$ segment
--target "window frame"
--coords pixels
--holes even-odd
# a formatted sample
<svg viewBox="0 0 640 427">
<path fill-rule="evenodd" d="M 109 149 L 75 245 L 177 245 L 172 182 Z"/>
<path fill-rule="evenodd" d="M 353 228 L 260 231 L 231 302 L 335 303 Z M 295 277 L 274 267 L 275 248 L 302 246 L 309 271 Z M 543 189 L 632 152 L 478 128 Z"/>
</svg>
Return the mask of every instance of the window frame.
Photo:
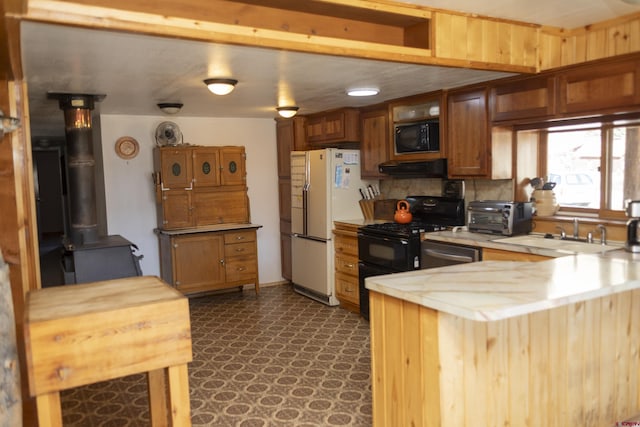
<svg viewBox="0 0 640 427">
<path fill-rule="evenodd" d="M 514 131 L 537 131 L 539 136 L 537 167 L 538 176 L 546 176 L 548 172 L 547 162 L 548 136 L 551 129 L 565 126 L 586 125 L 592 124 L 594 128 L 601 129 L 601 142 L 600 151 L 601 155 L 600 172 L 600 203 L 598 208 L 589 208 L 570 206 L 560 206 L 557 213 L 558 216 L 568 216 L 587 217 L 616 220 L 626 219 L 626 215 L 624 210 L 607 209 L 607 202 L 612 190 L 611 186 L 613 130 L 618 127 L 640 126 L 640 113 L 602 116 L 554 121 L 514 127 Z"/>
</svg>

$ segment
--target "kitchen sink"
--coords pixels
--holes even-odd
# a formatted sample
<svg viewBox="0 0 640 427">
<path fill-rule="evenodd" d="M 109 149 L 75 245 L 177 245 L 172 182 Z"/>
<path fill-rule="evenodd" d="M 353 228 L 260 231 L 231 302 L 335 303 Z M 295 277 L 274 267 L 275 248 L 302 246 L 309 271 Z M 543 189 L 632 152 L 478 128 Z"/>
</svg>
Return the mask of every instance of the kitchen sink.
<svg viewBox="0 0 640 427">
<path fill-rule="evenodd" d="M 623 246 L 609 245 L 601 245 L 597 240 L 593 243 L 589 243 L 581 241 L 571 240 L 564 240 L 557 238 L 546 238 L 542 235 L 524 235 L 520 236 L 516 236 L 503 238 L 493 239 L 493 242 L 533 247 L 538 248 L 548 249 L 578 253 L 599 253 L 619 249 Z"/>
</svg>

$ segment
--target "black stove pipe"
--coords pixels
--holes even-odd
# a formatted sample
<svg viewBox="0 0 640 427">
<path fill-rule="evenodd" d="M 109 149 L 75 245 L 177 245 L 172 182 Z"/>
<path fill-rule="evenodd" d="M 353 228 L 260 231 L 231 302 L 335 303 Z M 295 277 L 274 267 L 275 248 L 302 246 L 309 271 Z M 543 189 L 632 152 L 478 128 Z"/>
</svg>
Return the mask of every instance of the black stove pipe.
<svg viewBox="0 0 640 427">
<path fill-rule="evenodd" d="M 64 111 L 66 142 L 66 148 L 69 195 L 69 209 L 70 227 L 68 239 L 70 244 L 77 246 L 95 242 L 99 240 L 97 219 L 95 178 L 95 160 L 93 150 L 91 114 L 95 101 L 101 101 L 105 95 L 68 94 L 50 93 L 48 97 L 58 99 L 60 108 Z"/>
</svg>

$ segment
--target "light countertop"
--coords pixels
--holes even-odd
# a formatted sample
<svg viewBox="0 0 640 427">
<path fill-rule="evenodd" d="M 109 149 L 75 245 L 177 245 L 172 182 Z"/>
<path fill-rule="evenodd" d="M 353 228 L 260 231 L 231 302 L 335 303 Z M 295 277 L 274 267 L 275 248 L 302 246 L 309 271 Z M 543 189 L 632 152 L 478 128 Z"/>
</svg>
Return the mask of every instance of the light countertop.
<svg viewBox="0 0 640 427">
<path fill-rule="evenodd" d="M 254 229 L 261 228 L 263 225 L 259 225 L 250 223 L 226 223 L 222 224 L 219 224 L 207 226 L 187 228 L 183 229 L 169 230 L 164 230 L 156 229 L 155 231 L 160 234 L 171 235 L 177 235 L 210 232 L 226 231 L 248 229 Z"/>
<path fill-rule="evenodd" d="M 478 321 L 501 320 L 634 289 L 640 288 L 640 254 L 632 254 L 620 249 L 598 254 L 567 255 L 539 262 L 487 261 L 366 278 L 366 287 L 371 290 L 443 312 Z"/>
</svg>

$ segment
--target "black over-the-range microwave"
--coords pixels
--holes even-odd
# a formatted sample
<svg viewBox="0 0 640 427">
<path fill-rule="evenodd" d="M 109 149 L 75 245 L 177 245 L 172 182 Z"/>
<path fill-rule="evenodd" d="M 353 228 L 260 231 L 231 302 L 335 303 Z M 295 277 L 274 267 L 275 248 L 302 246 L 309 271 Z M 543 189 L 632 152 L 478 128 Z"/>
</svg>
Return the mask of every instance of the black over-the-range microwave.
<svg viewBox="0 0 640 427">
<path fill-rule="evenodd" d="M 431 119 L 418 122 L 408 123 L 398 123 L 394 125 L 394 139 L 395 153 L 400 154 L 438 152 L 440 150 L 439 131 L 439 119 Z"/>
</svg>

